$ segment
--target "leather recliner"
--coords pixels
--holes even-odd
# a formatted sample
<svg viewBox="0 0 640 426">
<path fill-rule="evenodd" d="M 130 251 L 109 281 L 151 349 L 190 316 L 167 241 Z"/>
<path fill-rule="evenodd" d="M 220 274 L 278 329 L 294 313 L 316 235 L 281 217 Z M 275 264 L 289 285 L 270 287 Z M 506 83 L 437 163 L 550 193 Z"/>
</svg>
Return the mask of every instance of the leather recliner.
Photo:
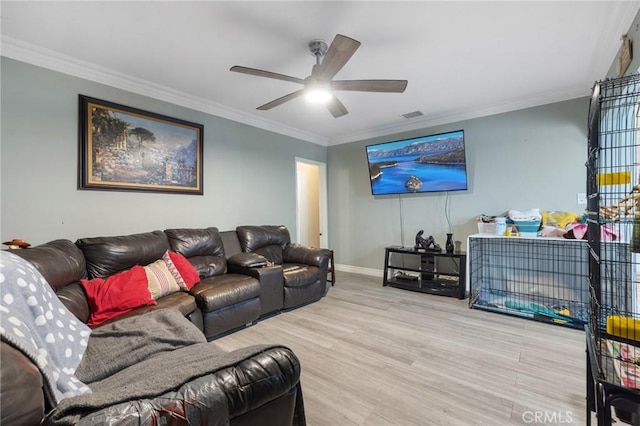
<svg viewBox="0 0 640 426">
<path fill-rule="evenodd" d="M 291 242 L 289 231 L 285 226 L 264 225 L 262 226 L 237 226 L 236 232 L 243 252 L 257 253 L 265 257 L 270 263 L 281 266 L 284 295 L 283 304 L 284 308 L 291 308 L 318 300 L 326 294 L 330 285 L 327 280 L 327 274 L 330 250 L 309 247 Z"/>
<path fill-rule="evenodd" d="M 192 228 L 168 229 L 163 232 L 168 238 L 171 249 L 187 258 L 199 273 L 201 280 L 189 292 L 196 297 L 196 302 L 203 315 L 203 332 L 208 339 L 225 332 L 253 322 L 260 317 L 260 300 L 261 284 L 256 278 L 246 275 L 227 272 L 227 262 L 221 237 L 217 227 L 201 228 Z"/>
</svg>

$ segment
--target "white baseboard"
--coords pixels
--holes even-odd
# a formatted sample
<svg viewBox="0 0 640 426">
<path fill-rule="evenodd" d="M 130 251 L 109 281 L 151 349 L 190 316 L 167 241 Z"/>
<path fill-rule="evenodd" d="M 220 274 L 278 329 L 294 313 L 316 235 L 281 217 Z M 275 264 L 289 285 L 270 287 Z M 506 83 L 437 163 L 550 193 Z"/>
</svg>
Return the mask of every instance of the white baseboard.
<svg viewBox="0 0 640 426">
<path fill-rule="evenodd" d="M 347 272 L 376 277 L 382 278 L 383 274 L 383 270 L 353 266 L 349 265 L 337 264 L 335 266 L 336 271 Z"/>
</svg>

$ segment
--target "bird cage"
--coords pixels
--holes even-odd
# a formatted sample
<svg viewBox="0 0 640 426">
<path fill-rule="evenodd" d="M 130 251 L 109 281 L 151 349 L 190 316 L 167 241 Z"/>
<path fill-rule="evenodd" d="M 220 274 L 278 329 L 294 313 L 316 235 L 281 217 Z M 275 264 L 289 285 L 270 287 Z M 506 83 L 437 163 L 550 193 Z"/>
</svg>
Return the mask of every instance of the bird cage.
<svg viewBox="0 0 640 426">
<path fill-rule="evenodd" d="M 595 412 L 599 425 L 610 425 L 614 419 L 631 424 L 640 424 L 640 185 L 640 74 L 601 81 L 594 85 L 588 118 L 588 155 L 587 166 L 589 274 L 589 319 L 586 329 L 588 359 L 587 366 L 587 411 L 590 425 L 591 412 Z"/>
</svg>

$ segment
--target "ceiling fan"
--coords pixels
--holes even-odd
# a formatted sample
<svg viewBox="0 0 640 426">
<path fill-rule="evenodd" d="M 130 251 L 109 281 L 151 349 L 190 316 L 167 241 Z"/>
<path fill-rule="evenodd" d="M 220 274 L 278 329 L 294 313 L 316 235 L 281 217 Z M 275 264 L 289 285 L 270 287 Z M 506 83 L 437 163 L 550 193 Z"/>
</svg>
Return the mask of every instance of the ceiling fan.
<svg viewBox="0 0 640 426">
<path fill-rule="evenodd" d="M 338 33 L 329 47 L 324 40 L 313 40 L 308 44 L 312 55 L 316 58 L 316 63 L 312 69 L 311 75 L 303 79 L 267 71 L 240 66 L 232 66 L 230 71 L 302 84 L 304 88 L 291 93 L 258 107 L 257 110 L 269 110 L 304 94 L 311 96 L 319 90 L 324 91 L 328 109 L 335 118 L 345 115 L 349 112 L 336 96 L 332 95 L 331 91 L 350 91 L 373 92 L 403 93 L 407 85 L 407 80 L 333 80 L 334 76 L 340 71 L 362 43 Z"/>
</svg>

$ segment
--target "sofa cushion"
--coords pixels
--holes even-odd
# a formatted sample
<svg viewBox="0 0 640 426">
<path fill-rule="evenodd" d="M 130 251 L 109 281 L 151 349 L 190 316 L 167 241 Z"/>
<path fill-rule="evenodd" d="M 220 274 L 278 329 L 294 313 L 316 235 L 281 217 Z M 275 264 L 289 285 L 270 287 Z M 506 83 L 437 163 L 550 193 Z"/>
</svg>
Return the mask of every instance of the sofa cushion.
<svg viewBox="0 0 640 426">
<path fill-rule="evenodd" d="M 291 241 L 288 229 L 284 226 L 280 225 L 276 226 L 272 225 L 263 225 L 261 226 L 237 226 L 236 231 L 243 252 L 254 252 L 263 256 L 270 262 L 276 264 L 282 264 L 283 260 L 283 250 Z"/>
<path fill-rule="evenodd" d="M 154 231 L 145 233 L 120 236 L 84 238 L 77 240 L 76 245 L 83 251 L 86 261 L 88 278 L 106 277 L 130 268 L 135 265 L 147 265 L 161 258 L 169 248 L 168 238 L 163 231 Z"/>
<path fill-rule="evenodd" d="M 169 270 L 174 277 L 180 288 L 186 291 L 190 290 L 196 283 L 200 281 L 200 277 L 197 270 L 194 267 L 186 258 L 178 253 L 170 251 L 168 251 L 162 256 Z"/>
<path fill-rule="evenodd" d="M 70 312 L 74 314 L 78 319 L 84 323 L 87 323 L 90 315 L 90 308 L 84 288 L 79 281 L 68 285 L 62 288 L 56 292 L 56 295 Z"/>
<path fill-rule="evenodd" d="M 216 256 L 194 256 L 189 258 L 189 262 L 193 265 L 199 276 L 202 279 L 215 276 L 224 275 L 227 270 L 227 262 L 224 257 Z"/>
<path fill-rule="evenodd" d="M 139 313 L 157 309 L 175 309 L 181 312 L 185 317 L 194 312 L 197 308 L 195 297 L 188 293 L 182 291 L 173 293 L 161 298 L 156 301 L 156 305 L 149 305 L 136 309 L 136 311 L 140 310 Z"/>
<path fill-rule="evenodd" d="M 259 247 L 252 252 L 262 256 L 270 262 L 270 263 L 279 265 L 283 263 L 283 252 L 282 248 L 278 245 L 267 245 L 269 246 Z"/>
<path fill-rule="evenodd" d="M 232 230 L 230 231 L 221 231 L 220 236 L 222 240 L 225 253 L 225 256 L 228 258 L 238 253 L 243 252 L 241 247 L 236 230 Z"/>
<path fill-rule="evenodd" d="M 320 270 L 318 267 L 301 264 L 293 264 L 287 263 L 282 265 L 283 268 L 284 282 L 285 287 L 299 287 L 312 284 L 318 281 L 321 277 Z"/>
<path fill-rule="evenodd" d="M 141 306 L 157 304 L 148 290 L 147 277 L 144 268 L 138 265 L 129 270 L 110 276 L 106 279 L 96 278 L 90 280 L 82 280 L 81 283 L 85 290 L 91 311 L 87 325 L 95 326 Z"/>
<path fill-rule="evenodd" d="M 223 244 L 218 229 L 214 227 L 207 228 L 190 228 L 168 229 L 164 231 L 167 236 L 172 250 L 188 259 L 193 265 L 201 278 L 224 274 L 227 268 Z"/>
<path fill-rule="evenodd" d="M 55 290 L 58 297 L 67 308 L 80 320 L 85 323 L 89 317 L 89 308 L 84 291 L 80 285 L 79 280 L 87 278 L 86 265 L 83 253 L 72 241 L 62 239 L 52 241 L 27 249 L 11 251 L 15 254 L 30 262 L 45 278 L 50 286 Z"/>
<path fill-rule="evenodd" d="M 289 231 L 285 226 L 281 225 L 276 226 L 272 225 L 252 226 L 248 225 L 246 226 L 238 226 L 236 229 L 242 250 L 246 252 L 254 251 L 259 248 L 270 245 L 278 245 L 283 248 L 291 242 Z"/>
<path fill-rule="evenodd" d="M 164 259 L 160 259 L 152 263 L 143 267 L 146 273 L 148 288 L 153 299 L 158 299 L 169 294 L 180 291 L 181 289 L 168 267 Z"/>
<path fill-rule="evenodd" d="M 225 274 L 203 279 L 191 289 L 191 293 L 196 297 L 196 303 L 204 313 L 228 307 L 237 303 L 243 302 L 250 299 L 259 297 L 260 293 L 260 288 L 259 281 L 254 278 L 248 276 L 237 274 Z"/>
<path fill-rule="evenodd" d="M 57 291 L 68 284 L 87 278 L 85 259 L 83 254 L 74 243 L 68 240 L 58 239 L 32 248 L 12 251 L 15 254 L 30 262 L 44 277 L 52 288 Z"/>
<path fill-rule="evenodd" d="M 290 243 L 283 251 L 283 258 L 285 263 L 296 263 L 316 266 L 322 269 L 328 268 L 330 253 L 328 249 L 313 248 L 296 243 Z"/>
<path fill-rule="evenodd" d="M 203 256 L 208 255 L 225 257 L 223 244 L 218 229 L 215 227 L 207 228 L 190 228 L 168 229 L 164 231 L 168 238 L 171 249 L 172 250 L 188 258 L 195 256 Z"/>
<path fill-rule="evenodd" d="M 164 309 L 171 309 L 178 310 L 183 316 L 188 317 L 198 309 L 195 301 L 195 297 L 192 295 L 183 291 L 172 293 L 156 300 L 156 304 L 143 306 L 136 308 L 104 322 L 104 324 L 120 320 L 126 318 L 140 315 L 144 313 Z"/>
</svg>

